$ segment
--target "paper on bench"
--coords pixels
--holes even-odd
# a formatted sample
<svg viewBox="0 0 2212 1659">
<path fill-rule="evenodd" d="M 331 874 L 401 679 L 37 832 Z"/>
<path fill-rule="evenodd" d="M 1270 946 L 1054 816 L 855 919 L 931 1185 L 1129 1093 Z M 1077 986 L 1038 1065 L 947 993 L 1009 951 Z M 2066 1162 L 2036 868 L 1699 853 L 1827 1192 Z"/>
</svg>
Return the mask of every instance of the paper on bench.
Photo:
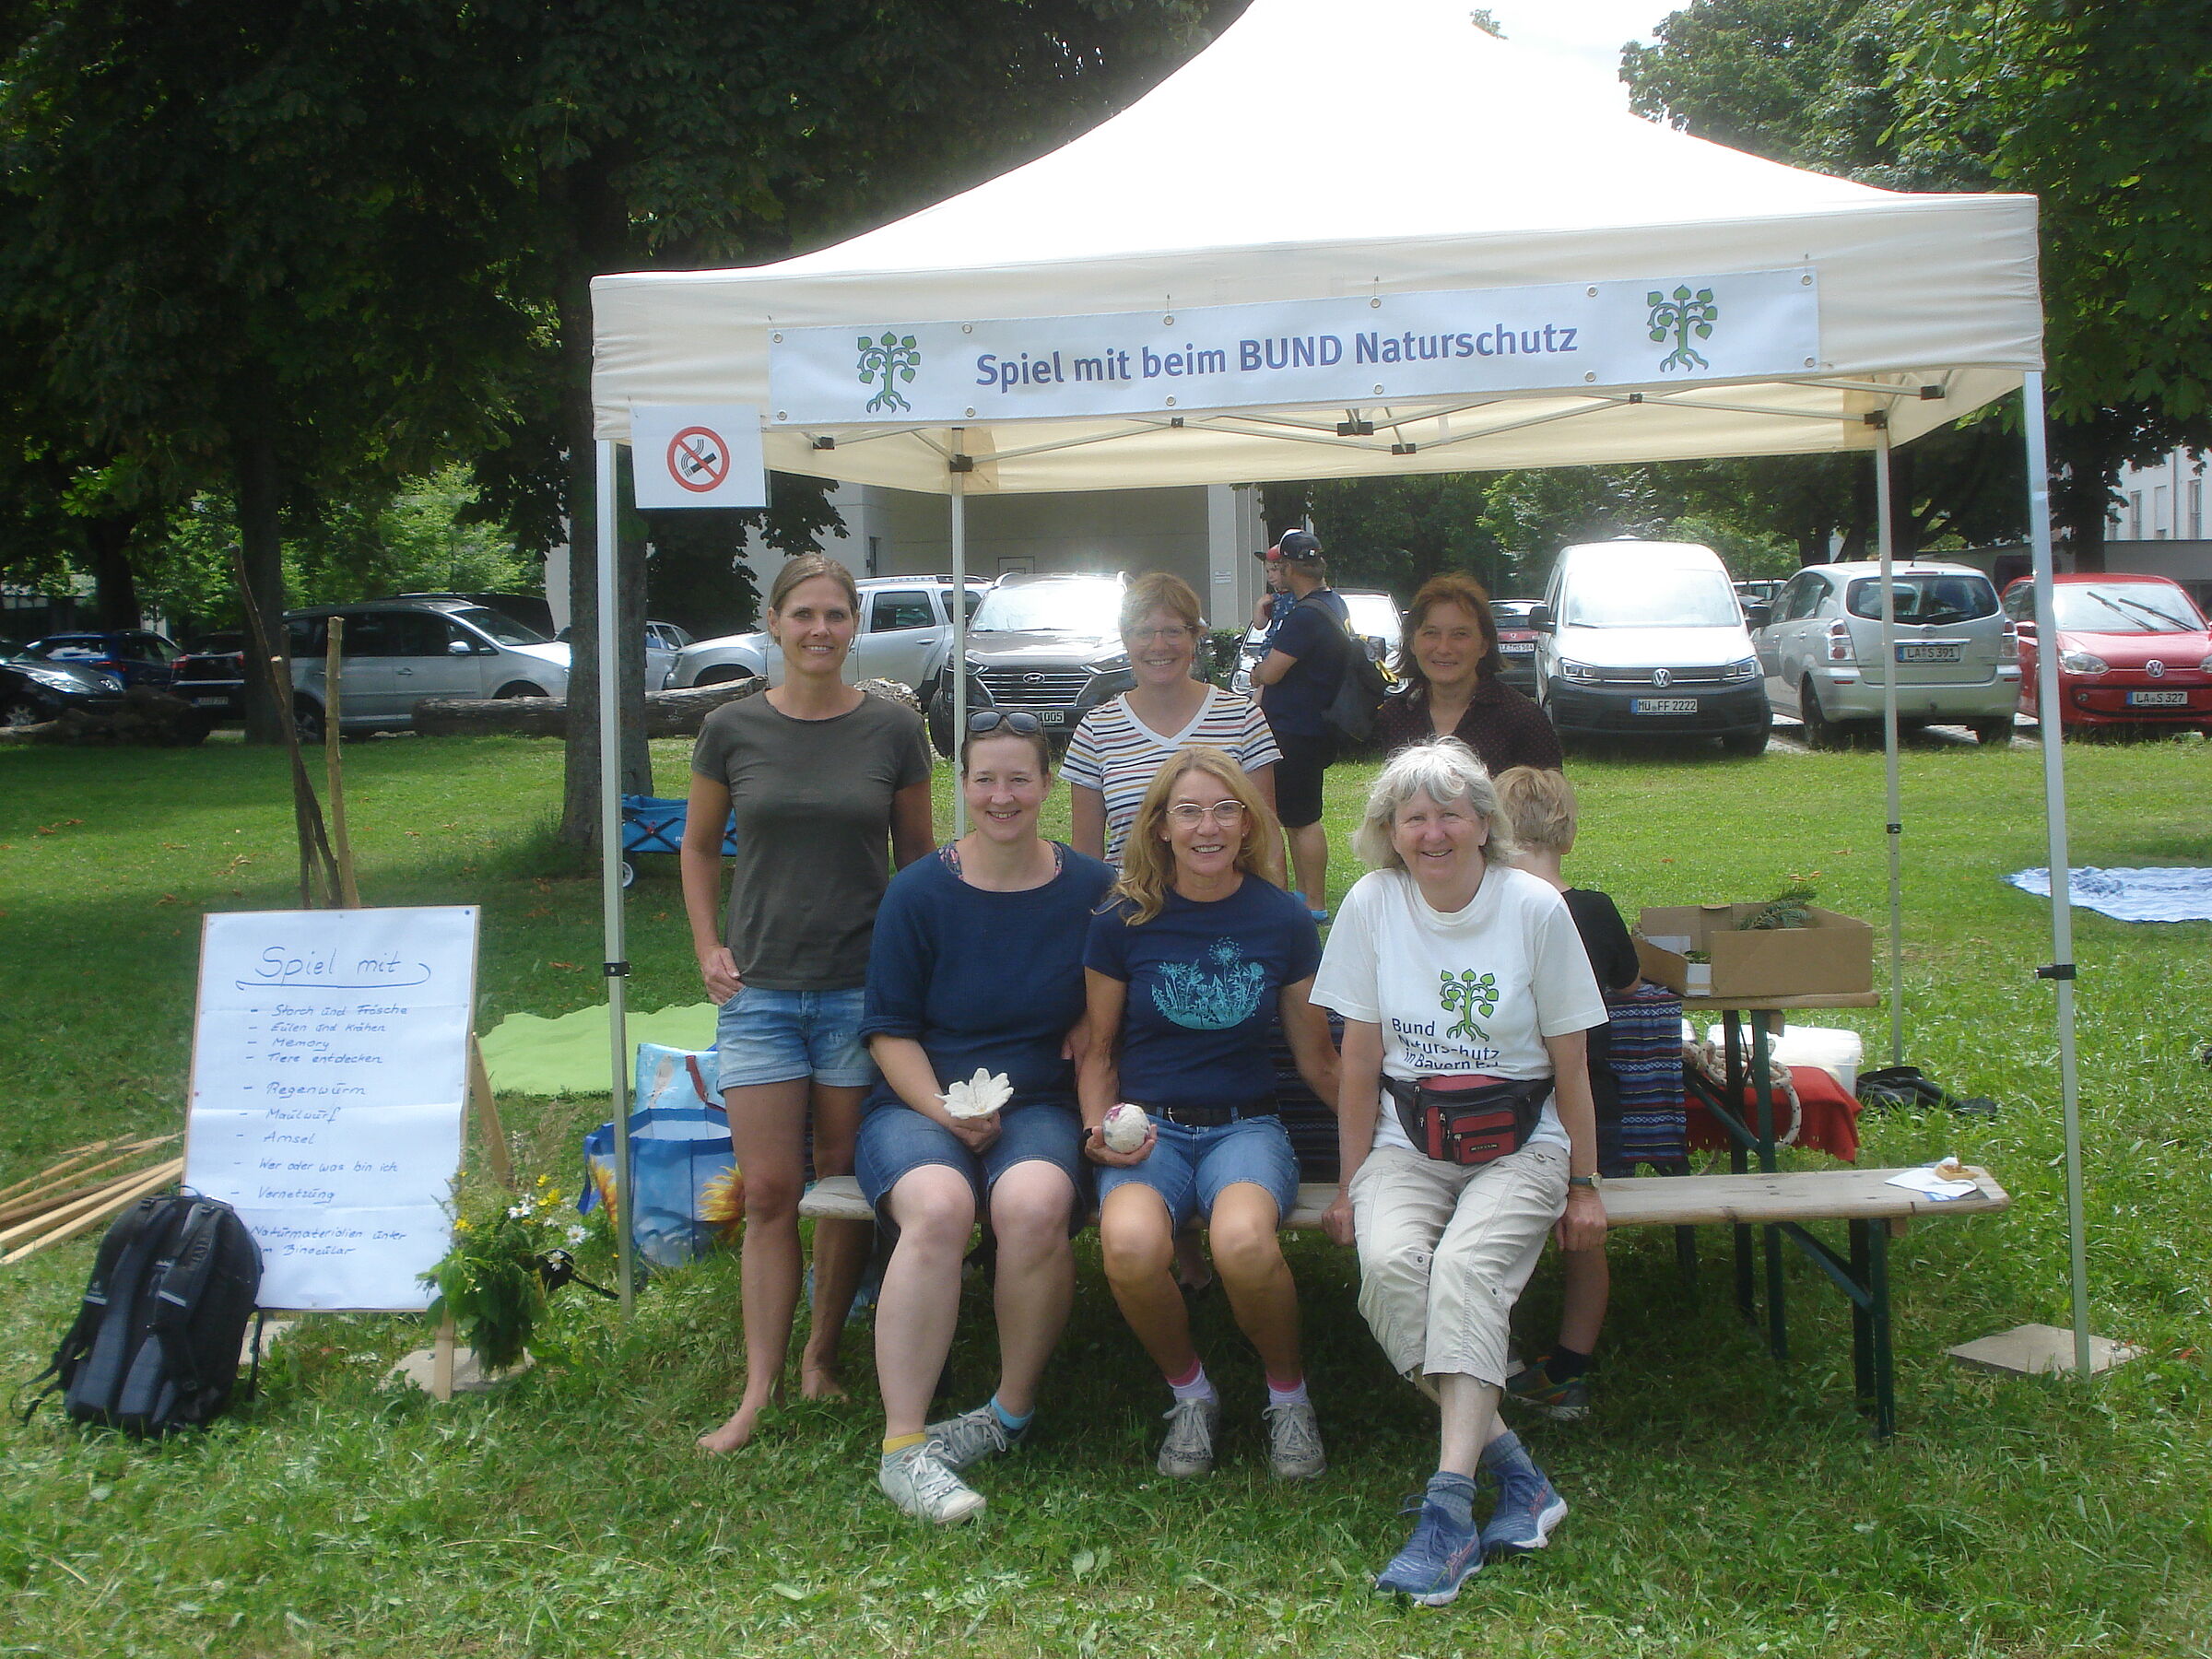
<svg viewBox="0 0 2212 1659">
<path fill-rule="evenodd" d="M 1971 1195 L 1980 1189 L 1973 1180 L 1947 1180 L 1936 1173 L 1936 1164 L 1901 1171 L 1889 1177 L 1885 1184 L 1921 1193 L 1936 1200 L 1951 1200 Z"/>
</svg>

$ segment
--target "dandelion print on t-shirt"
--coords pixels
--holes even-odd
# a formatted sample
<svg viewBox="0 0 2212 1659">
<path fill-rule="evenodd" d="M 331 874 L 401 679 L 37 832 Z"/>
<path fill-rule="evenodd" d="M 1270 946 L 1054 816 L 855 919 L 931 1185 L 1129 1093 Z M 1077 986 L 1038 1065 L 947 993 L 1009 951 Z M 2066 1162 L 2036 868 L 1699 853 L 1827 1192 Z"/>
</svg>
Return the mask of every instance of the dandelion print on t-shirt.
<svg viewBox="0 0 2212 1659">
<path fill-rule="evenodd" d="M 1194 1030 L 1227 1030 L 1245 1023 L 1258 1011 L 1268 978 L 1264 963 L 1248 959 L 1235 939 L 1222 936 L 1212 943 L 1196 962 L 1159 964 L 1158 980 L 1151 988 L 1152 999 L 1159 1013 L 1175 1024 Z"/>
</svg>

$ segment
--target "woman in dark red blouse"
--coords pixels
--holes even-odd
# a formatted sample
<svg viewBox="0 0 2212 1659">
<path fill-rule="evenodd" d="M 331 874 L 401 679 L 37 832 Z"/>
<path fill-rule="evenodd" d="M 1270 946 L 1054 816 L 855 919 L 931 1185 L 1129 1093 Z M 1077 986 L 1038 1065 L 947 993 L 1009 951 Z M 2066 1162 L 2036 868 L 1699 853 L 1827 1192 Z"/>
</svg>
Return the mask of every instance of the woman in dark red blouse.
<svg viewBox="0 0 2212 1659">
<path fill-rule="evenodd" d="M 1387 754 L 1437 736 L 1455 736 L 1467 745 L 1493 776 L 1518 765 L 1559 771 L 1562 749 L 1547 717 L 1535 702 L 1502 681 L 1496 627 L 1485 589 L 1469 575 L 1442 571 L 1422 585 L 1405 616 L 1402 660 L 1407 685 L 1381 703 L 1377 730 Z"/>
</svg>

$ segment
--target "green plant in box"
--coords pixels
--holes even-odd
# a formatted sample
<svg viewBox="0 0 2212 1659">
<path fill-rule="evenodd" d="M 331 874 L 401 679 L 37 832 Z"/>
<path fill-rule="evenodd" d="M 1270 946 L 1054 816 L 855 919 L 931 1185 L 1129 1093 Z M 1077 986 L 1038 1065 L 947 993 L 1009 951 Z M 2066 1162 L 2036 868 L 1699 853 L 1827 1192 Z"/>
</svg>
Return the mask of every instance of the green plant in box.
<svg viewBox="0 0 2212 1659">
<path fill-rule="evenodd" d="M 507 1369 L 523 1359 L 546 1307 L 547 1292 L 543 1264 L 546 1253 L 583 1241 L 587 1232 L 569 1207 L 569 1198 L 542 1174 L 532 1190 L 521 1195 L 497 1192 L 455 1218 L 453 1246 L 437 1266 L 422 1277 L 438 1291 L 429 1313 L 435 1322 L 451 1312 L 460 1338 L 474 1350 L 485 1372 Z"/>
<path fill-rule="evenodd" d="M 1771 900 L 1756 914 L 1738 924 L 1738 931 L 1769 930 L 1801 928 L 1811 924 L 1810 907 L 1818 893 L 1812 883 L 1819 878 L 1819 871 L 1806 875 L 1791 875 L 1789 887 Z"/>
</svg>

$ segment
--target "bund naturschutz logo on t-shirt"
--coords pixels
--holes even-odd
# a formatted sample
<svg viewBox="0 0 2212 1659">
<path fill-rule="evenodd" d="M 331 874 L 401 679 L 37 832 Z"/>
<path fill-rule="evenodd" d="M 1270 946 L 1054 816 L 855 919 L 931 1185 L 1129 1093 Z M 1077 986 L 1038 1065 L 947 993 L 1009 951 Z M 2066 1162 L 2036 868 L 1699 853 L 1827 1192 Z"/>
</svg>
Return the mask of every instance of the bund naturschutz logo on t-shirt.
<svg viewBox="0 0 2212 1659">
<path fill-rule="evenodd" d="M 1425 1074 L 1437 1075 L 1482 1070 L 1497 1062 L 1500 1053 L 1488 1031 L 1479 1022 L 1494 1014 L 1501 994 L 1495 973 L 1465 969 L 1455 974 L 1449 971 L 1440 971 L 1440 1018 L 1424 1023 L 1391 1017 L 1391 1028 L 1399 1040 L 1406 1062 Z"/>
</svg>

